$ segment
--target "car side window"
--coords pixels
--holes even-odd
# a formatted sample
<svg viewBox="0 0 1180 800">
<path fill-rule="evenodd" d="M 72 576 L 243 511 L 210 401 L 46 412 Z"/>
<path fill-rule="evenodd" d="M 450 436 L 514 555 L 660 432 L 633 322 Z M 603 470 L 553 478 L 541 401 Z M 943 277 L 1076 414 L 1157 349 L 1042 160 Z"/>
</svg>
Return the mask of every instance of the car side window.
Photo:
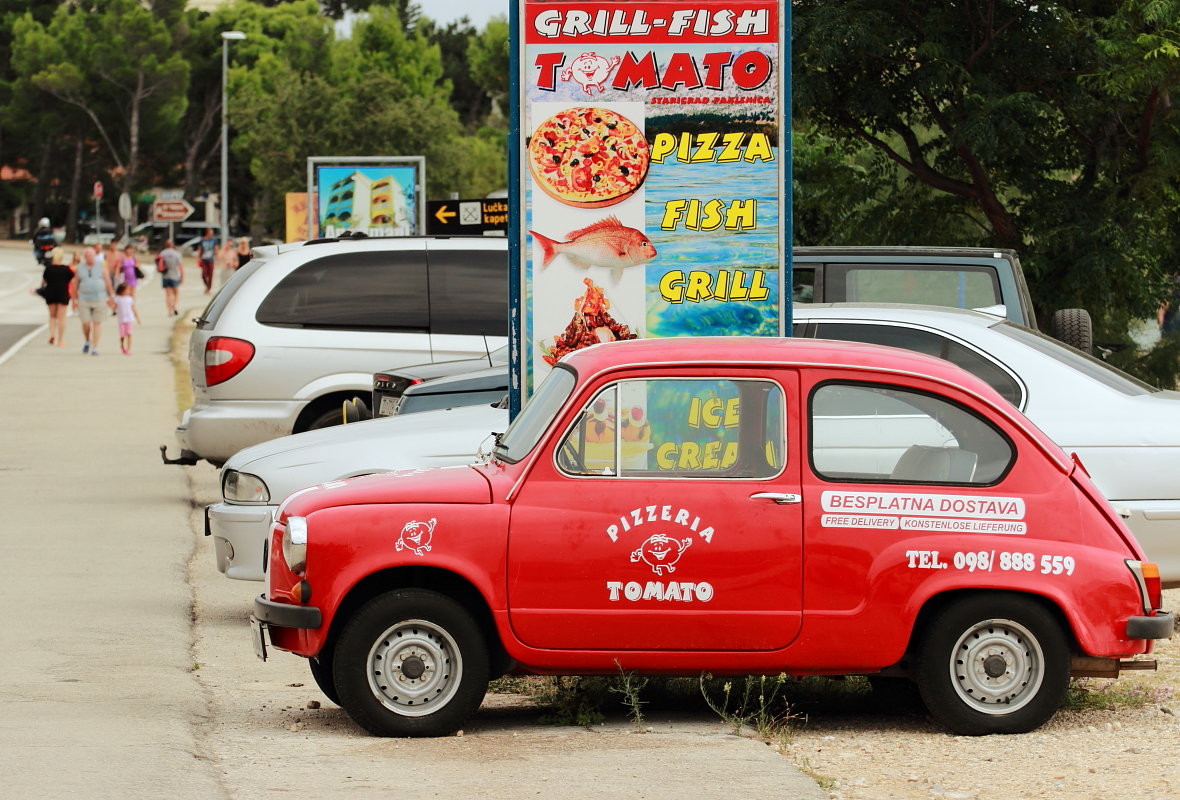
<svg viewBox="0 0 1180 800">
<path fill-rule="evenodd" d="M 397 331 L 428 331 L 429 320 L 425 253 L 421 251 L 403 252 L 366 251 L 336 254 L 311 261 L 297 268 L 278 283 L 261 303 L 256 313 L 257 322 L 268 325 L 309 328 Z"/>
<path fill-rule="evenodd" d="M 1013 405 L 1020 407 L 1024 398 L 1023 387 L 1011 374 L 983 355 L 963 345 L 937 333 L 899 325 L 862 323 L 820 322 L 816 326 L 816 338 L 862 342 L 897 347 L 935 356 L 951 362 L 982 379 Z"/>
<path fill-rule="evenodd" d="M 809 413 L 811 465 L 817 476 L 834 481 L 989 485 L 999 480 L 1011 466 L 1016 452 L 1008 439 L 984 418 L 939 396 L 885 385 L 834 382 L 821 385 L 812 394 Z"/>
<path fill-rule="evenodd" d="M 430 269 L 429 278 L 431 328 L 432 333 L 507 336 L 508 320 L 507 297 L 508 293 L 507 260 L 505 251 L 485 250 L 462 250 L 430 249 L 429 254 Z"/>
<path fill-rule="evenodd" d="M 900 265 L 892 268 L 884 265 L 826 264 L 825 269 L 824 302 L 897 302 L 969 308 L 981 308 L 999 304 L 1002 300 L 997 273 L 994 269 L 980 266 L 934 265 Z"/>
<path fill-rule="evenodd" d="M 609 386 L 596 394 L 561 441 L 555 454 L 559 469 L 568 475 L 588 477 L 732 478 L 761 479 L 776 476 L 783 468 L 785 437 L 783 392 L 777 383 L 765 380 L 703 378 L 699 379 L 658 379 L 625 381 Z"/>
</svg>

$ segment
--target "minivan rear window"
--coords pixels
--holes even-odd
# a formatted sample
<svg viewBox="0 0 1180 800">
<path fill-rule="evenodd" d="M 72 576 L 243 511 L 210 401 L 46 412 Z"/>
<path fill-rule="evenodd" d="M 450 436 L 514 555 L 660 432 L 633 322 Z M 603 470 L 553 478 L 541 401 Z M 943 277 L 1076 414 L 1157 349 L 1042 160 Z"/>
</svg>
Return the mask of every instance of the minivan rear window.
<svg viewBox="0 0 1180 800">
<path fill-rule="evenodd" d="M 196 329 L 215 327 L 220 317 L 232 298 L 249 277 L 265 263 L 265 258 L 254 257 L 244 266 L 234 271 L 227 281 L 213 296 L 205 310 L 196 321 Z"/>
<path fill-rule="evenodd" d="M 375 251 L 339 253 L 320 258 L 298 267 L 275 286 L 259 306 L 255 318 L 262 324 L 289 327 L 389 331 L 427 331 L 429 324 L 428 287 L 424 250 L 410 251 Z"/>
</svg>

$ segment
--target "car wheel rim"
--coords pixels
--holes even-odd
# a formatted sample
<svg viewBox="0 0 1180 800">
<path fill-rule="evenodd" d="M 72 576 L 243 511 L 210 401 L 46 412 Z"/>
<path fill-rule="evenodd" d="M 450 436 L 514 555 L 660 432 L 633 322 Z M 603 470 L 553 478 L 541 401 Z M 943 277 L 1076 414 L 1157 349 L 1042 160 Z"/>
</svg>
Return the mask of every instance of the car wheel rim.
<svg viewBox="0 0 1180 800">
<path fill-rule="evenodd" d="M 393 625 L 374 641 L 367 659 L 369 685 L 375 695 L 384 706 L 403 716 L 425 716 L 446 705 L 458 689 L 462 675 L 462 658 L 454 639 L 442 628 L 423 620 L 408 620 Z"/>
<path fill-rule="evenodd" d="M 1036 696 L 1043 680 L 1045 660 L 1039 642 L 1026 628 L 1009 620 L 986 620 L 973 626 L 960 637 L 951 654 L 949 669 L 952 684 L 961 700 L 973 709 L 986 714 L 1008 714 L 1024 706 Z"/>
</svg>

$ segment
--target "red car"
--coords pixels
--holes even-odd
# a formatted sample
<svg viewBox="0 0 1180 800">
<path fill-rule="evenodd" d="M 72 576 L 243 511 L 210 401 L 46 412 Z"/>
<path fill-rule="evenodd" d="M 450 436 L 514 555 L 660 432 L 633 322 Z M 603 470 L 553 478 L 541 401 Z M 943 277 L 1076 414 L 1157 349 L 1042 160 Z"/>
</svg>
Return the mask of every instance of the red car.
<svg viewBox="0 0 1180 800">
<path fill-rule="evenodd" d="M 380 736 L 442 735 L 457 730 L 480 703 L 490 678 L 506 673 L 573 674 L 882 674 L 912 677 L 932 715 L 958 734 L 1029 732 L 1054 715 L 1072 674 L 1117 676 L 1173 631 L 1173 615 L 1162 610 L 1158 570 L 1077 463 L 983 382 L 945 361 L 899 349 L 818 340 L 700 339 L 619 341 L 574 352 L 558 363 L 482 464 L 361 477 L 295 493 L 281 507 L 269 544 L 266 593 L 254 603 L 254 646 L 265 660 L 268 644 L 308 658 L 317 684 L 364 728 Z"/>
</svg>

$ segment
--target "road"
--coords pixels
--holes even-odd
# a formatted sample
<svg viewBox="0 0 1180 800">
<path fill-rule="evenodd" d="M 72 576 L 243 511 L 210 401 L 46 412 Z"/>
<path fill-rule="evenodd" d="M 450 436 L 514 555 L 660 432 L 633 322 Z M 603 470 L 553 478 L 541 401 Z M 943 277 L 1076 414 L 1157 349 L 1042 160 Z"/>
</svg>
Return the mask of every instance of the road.
<svg viewBox="0 0 1180 800">
<path fill-rule="evenodd" d="M 194 268 L 182 289 L 182 307 L 192 310 L 177 321 L 166 317 L 157 280 L 141 287 L 133 356 L 122 356 L 113 347 L 114 325 L 105 326 L 103 356 L 83 356 L 78 321 L 70 318 L 65 349 L 43 342 L 44 304 L 29 292 L 39 273 L 25 246 L 0 246 L 0 478 L 3 514 L 0 600 L 6 616 L 0 659 L 0 796 L 18 798 L 169 798 L 209 800 L 292 797 L 463 797 L 502 800 L 531 797 L 674 800 L 742 797 L 811 799 L 828 796 L 786 759 L 758 741 L 732 735 L 722 721 L 705 712 L 673 718 L 654 717 L 639 731 L 621 713 L 595 728 L 558 728 L 539 723 L 537 711 L 510 697 L 492 695 L 461 736 L 432 740 L 384 740 L 368 737 L 317 691 L 301 659 L 281 653 L 264 665 L 255 658 L 246 635 L 249 604 L 261 584 L 227 581 L 215 571 L 210 540 L 203 536 L 201 508 L 217 495 L 217 472 L 211 466 L 165 467 L 159 462 L 159 444 L 175 449 L 172 434 L 178 412 L 171 350 L 204 302 Z"/>
</svg>

